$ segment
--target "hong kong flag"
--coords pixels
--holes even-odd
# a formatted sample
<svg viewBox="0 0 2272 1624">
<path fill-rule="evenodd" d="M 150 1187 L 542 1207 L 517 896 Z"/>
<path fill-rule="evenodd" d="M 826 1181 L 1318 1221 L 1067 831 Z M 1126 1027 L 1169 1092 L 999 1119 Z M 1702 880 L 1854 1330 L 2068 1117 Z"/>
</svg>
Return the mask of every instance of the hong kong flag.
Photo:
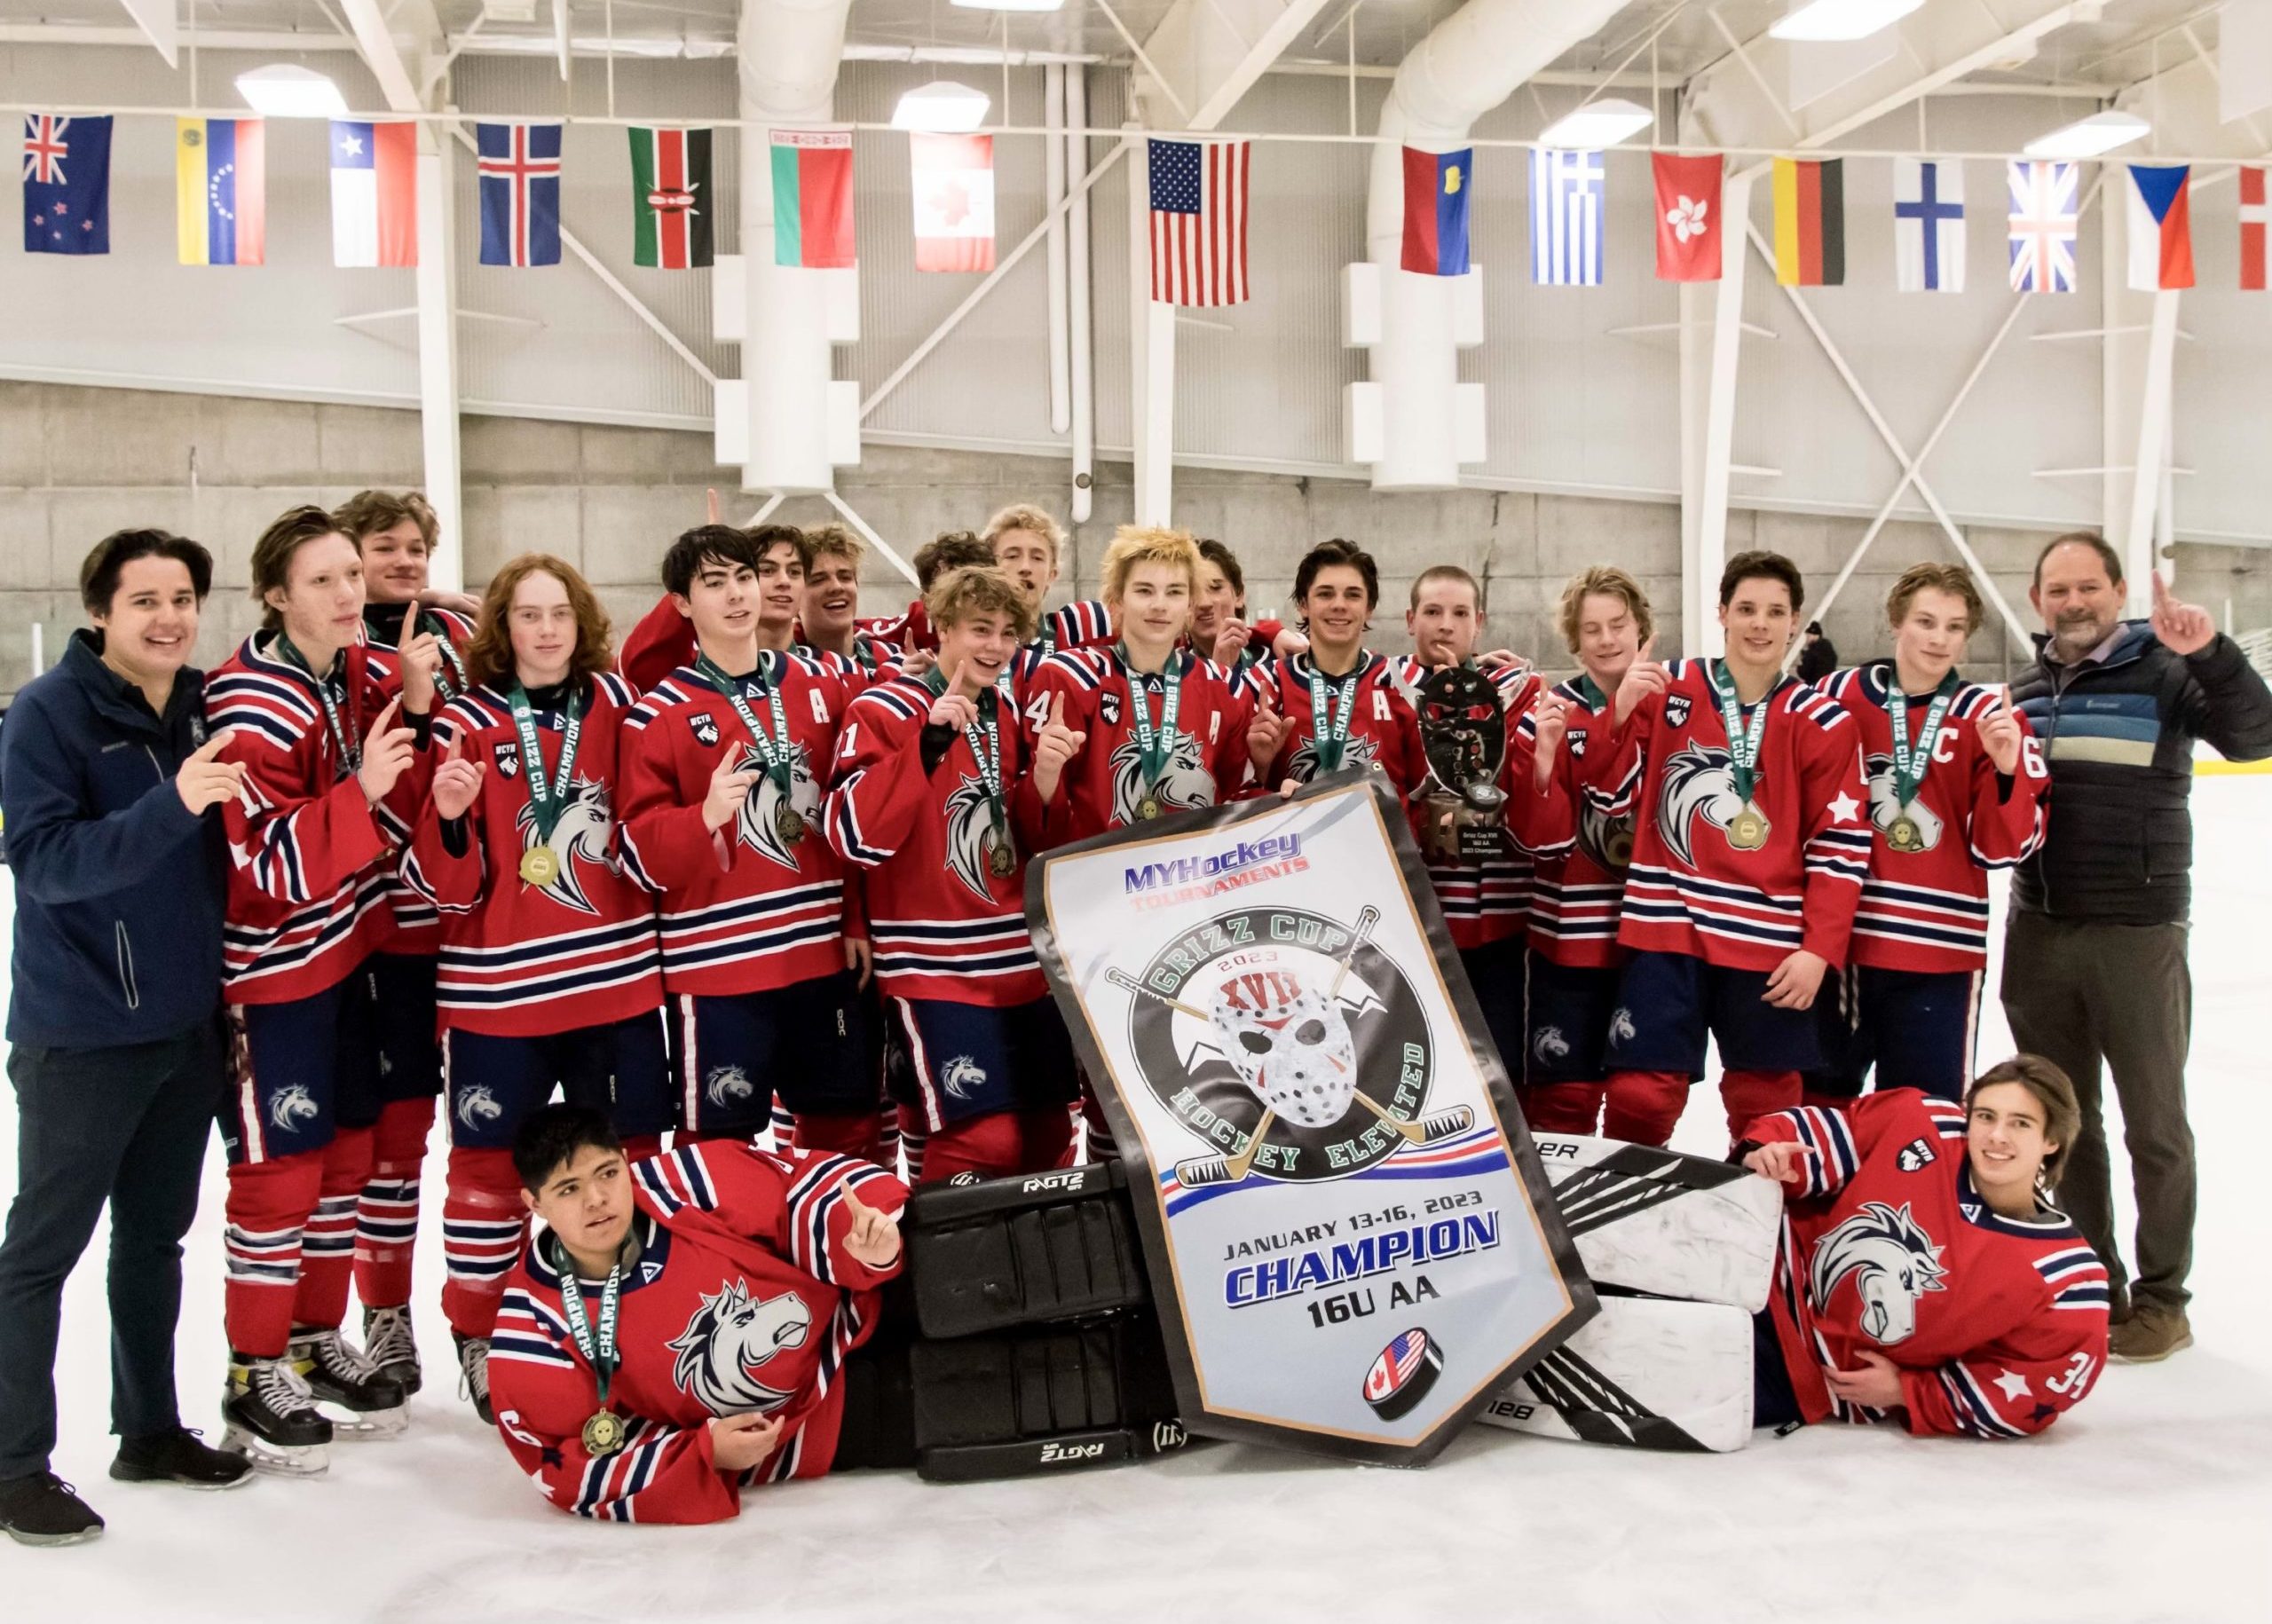
<svg viewBox="0 0 2272 1624">
<path fill-rule="evenodd" d="M 1723 238 L 1722 182 L 1724 161 L 1720 154 L 1688 156 L 1660 153 L 1652 154 L 1655 196 L 1658 279 L 1676 281 L 1718 280 L 1722 274 Z"/>
</svg>

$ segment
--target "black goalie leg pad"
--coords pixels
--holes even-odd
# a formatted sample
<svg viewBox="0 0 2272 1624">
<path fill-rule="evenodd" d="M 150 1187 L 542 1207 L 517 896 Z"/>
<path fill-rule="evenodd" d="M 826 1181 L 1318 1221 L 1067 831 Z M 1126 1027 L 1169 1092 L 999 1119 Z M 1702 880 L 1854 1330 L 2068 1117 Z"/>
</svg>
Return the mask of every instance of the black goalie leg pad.
<svg viewBox="0 0 2272 1624">
<path fill-rule="evenodd" d="M 1080 1326 L 943 1342 L 919 1341 L 911 1351 L 917 1473 L 930 1481 L 952 1482 L 999 1478 L 1127 1462 L 1179 1447 L 1187 1436 L 1178 1422 L 1160 1330 L 1148 1315 L 1123 1314 Z"/>
<path fill-rule="evenodd" d="M 1117 1164 L 1093 1164 L 1051 1172 L 919 1189 L 910 1201 L 903 1226 L 920 1328 L 927 1337 L 956 1337 L 1077 1319 L 1148 1303 L 1149 1296 L 1134 1235 L 1124 1175 Z"/>
</svg>

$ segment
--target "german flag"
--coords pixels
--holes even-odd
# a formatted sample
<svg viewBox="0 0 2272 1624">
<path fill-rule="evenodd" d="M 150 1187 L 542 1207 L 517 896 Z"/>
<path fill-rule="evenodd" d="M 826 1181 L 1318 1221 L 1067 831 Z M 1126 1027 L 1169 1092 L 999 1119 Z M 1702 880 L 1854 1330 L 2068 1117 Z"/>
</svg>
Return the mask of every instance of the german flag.
<svg viewBox="0 0 2272 1624">
<path fill-rule="evenodd" d="M 1844 272 L 1842 161 L 1803 161 L 1778 158 L 1773 162 L 1774 237 L 1777 279 L 1784 286 L 1842 286 Z"/>
</svg>

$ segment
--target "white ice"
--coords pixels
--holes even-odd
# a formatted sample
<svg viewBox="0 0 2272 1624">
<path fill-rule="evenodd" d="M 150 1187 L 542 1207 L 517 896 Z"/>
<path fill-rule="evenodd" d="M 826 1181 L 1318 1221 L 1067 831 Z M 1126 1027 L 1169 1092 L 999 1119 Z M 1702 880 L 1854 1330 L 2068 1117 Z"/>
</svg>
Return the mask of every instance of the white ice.
<svg viewBox="0 0 2272 1624">
<path fill-rule="evenodd" d="M 2272 1619 L 2272 1341 L 2263 1178 L 2271 1113 L 2265 1059 L 2272 777 L 2217 777 L 2197 784 L 2196 1024 L 2190 1082 L 2202 1179 L 2192 1349 L 2159 1366 L 2111 1368 L 2076 1414 L 2034 1441 L 1985 1444 L 1821 1427 L 1724 1457 L 1656 1456 L 1473 1429 L 1424 1472 L 1361 1470 L 1257 1447 L 1207 1444 L 1161 1465 L 990 1486 L 935 1486 L 870 1472 L 752 1494 L 738 1524 L 700 1530 L 594 1525 L 547 1507 L 454 1391 L 450 1341 L 438 1311 L 440 1148 L 429 1161 L 419 1308 L 428 1384 L 400 1442 L 335 1445 L 330 1476 L 310 1483 L 266 1478 L 224 1496 L 111 1483 L 100 1235 L 68 1287 L 60 1361 L 62 1439 L 54 1464 L 110 1521 L 106 1536 L 87 1546 L 36 1551 L 0 1541 L 0 1620 L 959 1620 L 1355 1616 L 1386 1619 L 2186 1620 Z M 188 1251 L 179 1350 L 185 1419 L 218 1436 L 223 1172 L 217 1148 Z M 1714 1091 L 1700 1088 L 1676 1143 L 1708 1154 L 1724 1131 Z M 1999 1057 L 2008 1041 L 1992 995 L 1984 1009 L 1983 1059 Z M 12 1112 L 0 1125 L 0 1195 L 13 1190 Z"/>
</svg>

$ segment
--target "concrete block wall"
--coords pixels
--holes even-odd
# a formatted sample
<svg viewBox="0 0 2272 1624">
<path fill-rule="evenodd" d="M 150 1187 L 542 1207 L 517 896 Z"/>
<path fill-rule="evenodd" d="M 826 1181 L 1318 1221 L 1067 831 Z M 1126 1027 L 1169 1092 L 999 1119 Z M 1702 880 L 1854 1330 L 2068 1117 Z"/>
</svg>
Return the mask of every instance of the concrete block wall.
<svg viewBox="0 0 2272 1624">
<path fill-rule="evenodd" d="M 126 524 L 159 524 L 198 538 L 216 551 L 217 576 L 198 653 L 215 665 L 259 619 L 247 588 L 250 544 L 279 510 L 303 501 L 334 505 L 361 487 L 415 485 L 422 453 L 416 414 L 398 410 L 0 382 L 0 698 L 12 693 L 30 671 L 31 626 L 43 625 L 51 662 L 81 618 L 76 592 L 78 562 L 100 536 Z M 1635 572 L 1660 607 L 1659 655 L 1679 654 L 1679 513 L 1672 505 L 1479 491 L 1380 497 L 1358 482 L 1186 469 L 1178 472 L 1178 520 L 1233 546 L 1246 566 L 1250 616 L 1283 615 L 1298 558 L 1314 541 L 1338 534 L 1364 543 L 1380 563 L 1384 584 L 1377 645 L 1404 650 L 1403 613 L 1412 577 L 1434 562 L 1459 563 L 1486 582 L 1488 646 L 1507 646 L 1557 670 L 1569 665 L 1553 619 L 1563 582 L 1581 567 L 1614 562 Z M 591 579 L 621 632 L 655 603 L 657 564 L 671 536 L 705 518 L 707 487 L 720 487 L 724 517 L 745 521 L 759 501 L 728 486 L 703 434 L 469 415 L 462 423 L 467 581 L 477 587 L 504 559 L 528 549 L 556 553 Z M 840 485 L 845 501 L 904 555 L 943 527 L 976 527 L 998 507 L 1022 499 L 1068 510 L 1066 465 L 1058 460 L 871 445 Z M 1886 526 L 1826 619 L 1842 657 L 1858 659 L 1885 651 L 1882 602 L 1895 575 L 1915 559 L 1948 556 L 1937 527 L 1897 522 Z M 2181 544 L 2176 563 L 2181 588 L 2243 629 L 2272 623 L 2272 551 Z M 1731 514 L 1730 552 L 1757 545 L 1788 553 L 1806 572 L 1817 603 L 1862 531 L 1860 520 L 1743 510 Z M 1093 518 L 1073 534 L 1058 597 L 1093 595 L 1103 548 L 1133 509 L 1128 467 L 1100 464 Z M 1972 526 L 1967 538 L 2024 621 L 2026 579 L 2042 533 Z M 869 612 L 895 612 L 912 590 L 885 559 L 872 557 L 864 587 Z M 1993 621 L 1974 642 L 1970 666 L 1984 675 L 2002 670 L 2008 642 Z M 819 499 L 797 499 L 777 510 L 787 523 L 816 523 L 836 516 Z"/>
</svg>

